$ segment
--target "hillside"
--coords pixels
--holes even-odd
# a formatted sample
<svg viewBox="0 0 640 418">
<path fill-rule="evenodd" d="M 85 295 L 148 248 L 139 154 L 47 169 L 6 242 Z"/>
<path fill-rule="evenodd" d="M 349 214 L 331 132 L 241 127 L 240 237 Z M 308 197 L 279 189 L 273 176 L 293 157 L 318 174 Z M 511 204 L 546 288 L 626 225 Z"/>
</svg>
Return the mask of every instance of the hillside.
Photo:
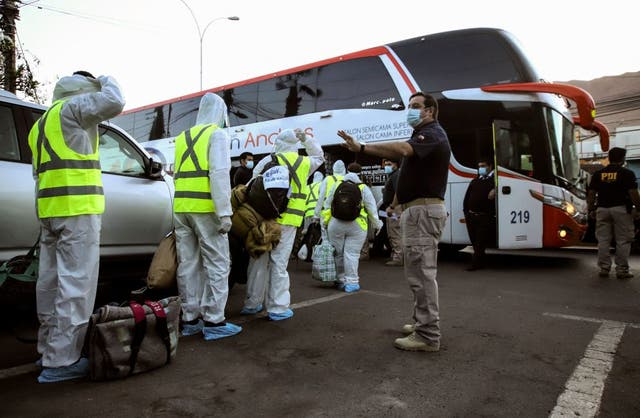
<svg viewBox="0 0 640 418">
<path fill-rule="evenodd" d="M 574 85 L 584 89 L 590 93 L 596 103 L 597 118 L 606 125 L 613 135 L 617 129 L 625 127 L 640 125 L 640 71 L 636 72 L 630 72 L 615 76 L 606 76 L 591 80 L 586 81 L 582 80 L 573 80 L 560 82 Z"/>
</svg>

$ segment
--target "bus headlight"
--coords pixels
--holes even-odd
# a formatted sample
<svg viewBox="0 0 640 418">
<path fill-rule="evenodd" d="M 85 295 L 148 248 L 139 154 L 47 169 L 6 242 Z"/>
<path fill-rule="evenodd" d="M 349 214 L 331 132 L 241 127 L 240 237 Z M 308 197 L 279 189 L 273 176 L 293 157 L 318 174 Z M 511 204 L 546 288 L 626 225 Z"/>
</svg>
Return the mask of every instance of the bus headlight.
<svg viewBox="0 0 640 418">
<path fill-rule="evenodd" d="M 563 211 L 573 218 L 580 218 L 585 216 L 581 215 L 576 208 L 571 202 L 551 196 L 542 194 L 542 193 L 532 190 L 530 190 L 530 194 L 535 198 L 543 203 L 557 208 Z"/>
</svg>

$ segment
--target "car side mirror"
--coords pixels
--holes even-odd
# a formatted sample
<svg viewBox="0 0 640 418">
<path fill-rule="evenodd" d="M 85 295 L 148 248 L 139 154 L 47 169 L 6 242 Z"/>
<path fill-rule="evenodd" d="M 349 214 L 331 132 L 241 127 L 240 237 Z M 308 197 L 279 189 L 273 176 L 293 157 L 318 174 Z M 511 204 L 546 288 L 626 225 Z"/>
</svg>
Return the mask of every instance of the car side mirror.
<svg viewBox="0 0 640 418">
<path fill-rule="evenodd" d="M 151 158 L 150 158 L 147 166 L 146 175 L 150 177 L 151 178 L 160 178 L 162 175 L 162 163 L 155 161 Z"/>
</svg>

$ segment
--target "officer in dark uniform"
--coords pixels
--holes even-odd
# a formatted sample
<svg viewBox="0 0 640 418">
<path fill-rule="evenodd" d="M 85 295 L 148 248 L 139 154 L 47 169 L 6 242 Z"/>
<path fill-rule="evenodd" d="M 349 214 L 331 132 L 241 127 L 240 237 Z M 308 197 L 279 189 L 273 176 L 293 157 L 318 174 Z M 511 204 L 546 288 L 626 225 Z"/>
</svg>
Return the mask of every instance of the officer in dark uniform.
<svg viewBox="0 0 640 418">
<path fill-rule="evenodd" d="M 615 238 L 616 248 L 615 254 L 616 274 L 617 279 L 628 279 L 634 276 L 629 271 L 628 259 L 635 232 L 634 223 L 634 217 L 638 216 L 637 210 L 640 206 L 640 196 L 638 192 L 635 174 L 631 170 L 624 168 L 626 153 L 626 149 L 615 147 L 609 150 L 609 165 L 593 174 L 588 191 L 587 202 L 590 216 L 596 218 L 596 236 L 598 243 L 598 264 L 600 277 L 608 277 L 611 266 L 610 245 Z"/>
<path fill-rule="evenodd" d="M 471 181 L 466 192 L 463 203 L 463 210 L 468 233 L 474 250 L 471 266 L 466 271 L 472 271 L 480 269 L 484 266 L 484 258 L 486 248 L 495 246 L 496 236 L 495 197 L 495 183 L 492 159 L 486 158 L 478 160 L 478 176 Z"/>
</svg>

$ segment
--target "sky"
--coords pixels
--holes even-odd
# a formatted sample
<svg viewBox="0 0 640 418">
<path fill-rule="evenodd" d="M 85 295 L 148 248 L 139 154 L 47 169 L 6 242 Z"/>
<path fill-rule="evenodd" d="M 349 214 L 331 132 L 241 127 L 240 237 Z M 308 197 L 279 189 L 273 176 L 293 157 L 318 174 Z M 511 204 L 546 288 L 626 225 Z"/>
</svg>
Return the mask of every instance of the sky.
<svg viewBox="0 0 640 418">
<path fill-rule="evenodd" d="M 538 0 L 534 1 L 500 0 L 471 1 L 467 0 L 411 1 L 367 0 L 327 0 L 315 2 L 287 0 L 107 0 L 23 0 L 17 25 L 18 40 L 38 80 L 42 83 L 42 102 L 47 105 L 56 80 L 80 68 L 97 75 L 111 75 L 120 83 L 127 103 L 125 110 L 200 91 L 200 36 L 194 15 L 202 32 L 211 21 L 202 38 L 202 55 L 203 89 L 212 88 L 364 49 L 426 34 L 475 27 L 493 27 L 509 31 L 519 40 L 534 66 L 547 81 L 585 80 L 640 71 L 640 32 L 633 3 L 626 0 Z M 230 16 L 240 17 L 237 21 L 223 19 Z"/>
</svg>

